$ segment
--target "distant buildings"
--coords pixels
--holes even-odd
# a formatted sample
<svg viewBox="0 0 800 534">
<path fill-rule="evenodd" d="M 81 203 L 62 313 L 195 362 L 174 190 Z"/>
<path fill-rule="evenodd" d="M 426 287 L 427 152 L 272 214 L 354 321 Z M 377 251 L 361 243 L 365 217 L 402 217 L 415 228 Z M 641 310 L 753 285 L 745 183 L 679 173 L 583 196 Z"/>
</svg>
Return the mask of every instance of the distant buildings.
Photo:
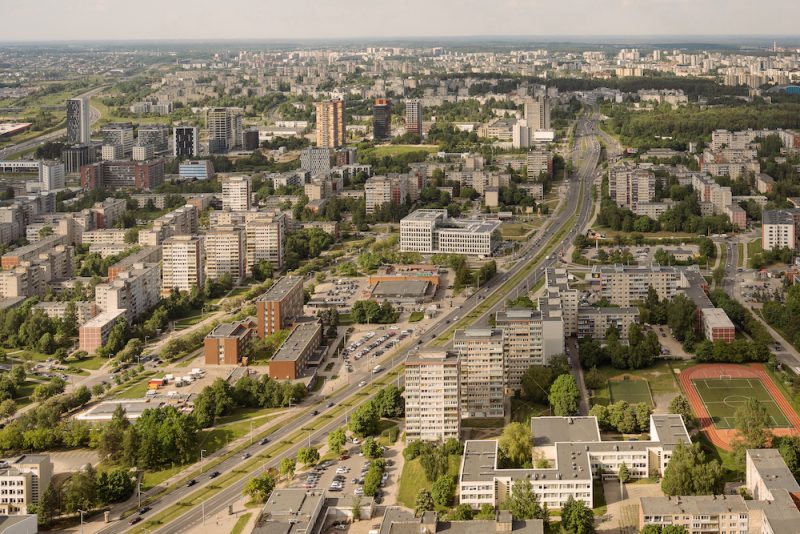
<svg viewBox="0 0 800 534">
<path fill-rule="evenodd" d="M 527 99 L 524 105 L 525 119 L 529 128 L 535 131 L 540 130 L 551 130 L 550 111 L 550 105 L 549 98 L 542 96 L 535 99 Z"/>
<path fill-rule="evenodd" d="M 162 275 L 161 296 L 169 296 L 173 289 L 188 292 L 203 287 L 205 280 L 203 239 L 197 236 L 187 235 L 176 235 L 167 239 L 163 242 L 162 259 Z"/>
<path fill-rule="evenodd" d="M 405 124 L 406 132 L 419 135 L 423 135 L 422 121 L 423 123 L 423 106 L 421 100 L 417 99 L 409 99 L 405 101 Z"/>
<path fill-rule="evenodd" d="M 213 164 L 211 160 L 205 159 L 207 160 L 186 161 L 179 164 L 179 176 L 183 179 L 188 179 L 207 180 L 213 178 L 215 175 Z"/>
<path fill-rule="evenodd" d="M 199 156 L 199 131 L 197 127 L 193 126 L 175 126 L 173 132 L 173 155 L 177 157 L 186 158 L 191 158 Z"/>
<path fill-rule="evenodd" d="M 206 116 L 209 140 L 209 153 L 224 153 L 234 148 L 239 145 L 241 139 L 242 123 L 242 111 L 238 108 L 222 108 L 218 107 L 209 109 Z"/>
<path fill-rule="evenodd" d="M 69 99 L 67 102 L 66 118 L 67 126 L 67 141 L 71 144 L 87 144 L 91 142 L 90 108 L 88 98 L 82 97 Z"/>
<path fill-rule="evenodd" d="M 334 99 L 316 103 L 316 139 L 318 148 L 337 148 L 346 144 L 345 102 L 341 99 Z"/>
<path fill-rule="evenodd" d="M 375 100 L 373 107 L 373 138 L 377 141 L 383 141 L 391 138 L 391 126 L 392 104 L 391 99 L 380 98 Z"/>
<path fill-rule="evenodd" d="M 527 177 L 531 179 L 538 180 L 541 176 L 551 177 L 553 173 L 553 156 L 549 151 L 541 149 L 529 150 L 526 157 Z"/>
<path fill-rule="evenodd" d="M 164 182 L 164 162 L 162 158 L 142 162 L 122 160 L 118 161 L 103 161 L 82 166 L 80 170 L 80 175 L 81 186 L 86 189 L 104 188 L 113 189 L 142 189 L 149 190 L 154 189 Z"/>
<path fill-rule="evenodd" d="M 424 253 L 451 253 L 482 256 L 491 256 L 500 242 L 499 230 L 500 222 L 489 220 L 482 221 L 478 220 L 452 219 L 448 217 L 446 209 L 422 209 L 414 212 L 401 220 L 400 233 L 400 251 L 414 251 Z"/>
<path fill-rule="evenodd" d="M 331 170 L 331 152 L 330 148 L 308 147 L 301 151 L 300 157 L 301 169 L 305 170 L 310 172 L 312 176 L 323 174 L 327 175 Z"/>
<path fill-rule="evenodd" d="M 648 203 L 653 201 L 655 197 L 655 185 L 656 179 L 653 172 L 645 169 L 638 169 L 634 166 L 628 165 L 618 165 L 611 168 L 609 172 L 609 196 L 615 201 L 618 206 L 625 207 L 638 214 L 639 203 Z"/>
</svg>

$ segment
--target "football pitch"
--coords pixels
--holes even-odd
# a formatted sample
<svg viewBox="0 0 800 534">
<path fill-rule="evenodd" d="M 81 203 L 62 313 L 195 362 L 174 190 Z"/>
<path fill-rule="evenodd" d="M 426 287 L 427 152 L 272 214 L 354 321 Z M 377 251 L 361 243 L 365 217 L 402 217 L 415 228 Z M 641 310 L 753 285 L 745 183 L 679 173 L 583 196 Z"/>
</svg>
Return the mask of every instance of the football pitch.
<svg viewBox="0 0 800 534">
<path fill-rule="evenodd" d="M 714 378 L 695 379 L 692 382 L 715 425 L 719 429 L 735 429 L 735 411 L 750 398 L 758 400 L 765 409 L 770 419 L 770 426 L 774 428 L 783 428 L 791 426 L 790 422 L 778 406 L 759 378 L 731 378 L 722 377 Z"/>
<path fill-rule="evenodd" d="M 620 380 L 609 380 L 608 384 L 611 402 L 625 401 L 630 404 L 640 403 L 644 403 L 653 409 L 654 405 L 648 382 L 642 379 L 631 379 L 625 378 Z"/>
</svg>

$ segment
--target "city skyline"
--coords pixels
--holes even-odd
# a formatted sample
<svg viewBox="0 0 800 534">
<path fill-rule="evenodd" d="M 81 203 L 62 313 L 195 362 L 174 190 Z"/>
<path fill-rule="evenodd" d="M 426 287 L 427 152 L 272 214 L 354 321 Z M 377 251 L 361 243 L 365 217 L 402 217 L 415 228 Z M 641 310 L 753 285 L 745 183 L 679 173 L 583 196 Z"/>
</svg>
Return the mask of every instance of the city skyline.
<svg viewBox="0 0 800 534">
<path fill-rule="evenodd" d="M 87 2 L 46 0 L 33 4 L 17 0 L 5 1 L 4 13 L 9 20 L 37 20 L 37 25 L 12 25 L 5 29 L 2 40 L 31 42 L 69 40 L 92 40 L 237 39 L 359 39 L 401 37 L 410 38 L 495 37 L 503 38 L 533 36 L 543 37 L 630 36 L 745 36 L 796 35 L 792 21 L 800 12 L 800 7 L 785 0 L 766 0 L 756 5 L 746 0 L 721 1 L 611 0 L 600 9 L 588 0 L 575 0 L 559 3 L 524 2 L 520 0 L 499 0 L 491 3 L 479 0 L 440 0 L 434 3 L 410 0 L 400 8 L 365 0 L 335 0 L 319 3 L 303 0 L 278 6 L 252 0 L 233 0 L 224 6 L 207 0 L 166 4 L 150 0 L 132 4 L 116 0 L 96 0 L 87 11 Z M 330 20 L 349 20 L 347 25 L 331 25 Z"/>
</svg>

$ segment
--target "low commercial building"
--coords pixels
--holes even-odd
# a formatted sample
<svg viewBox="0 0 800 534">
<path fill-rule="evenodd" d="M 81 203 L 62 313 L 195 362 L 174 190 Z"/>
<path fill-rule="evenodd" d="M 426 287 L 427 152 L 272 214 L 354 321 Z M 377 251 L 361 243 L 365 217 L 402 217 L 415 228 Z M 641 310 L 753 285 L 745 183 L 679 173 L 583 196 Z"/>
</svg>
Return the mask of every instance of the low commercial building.
<svg viewBox="0 0 800 534">
<path fill-rule="evenodd" d="M 387 301 L 397 304 L 419 304 L 433 296 L 430 290 L 430 283 L 424 280 L 398 281 L 394 280 L 377 282 L 371 292 L 371 297 L 379 302 L 383 302 Z"/>
<path fill-rule="evenodd" d="M 739 495 L 701 495 L 703 496 L 671 497 L 640 497 L 639 524 L 642 528 L 647 525 L 665 526 L 670 525 L 681 526 L 685 528 L 689 534 L 709 534 L 713 533 L 726 534 L 747 534 L 749 530 L 749 513 L 745 500 Z"/>
<path fill-rule="evenodd" d="M 0 469 L 0 514 L 7 515 L 28 514 L 30 506 L 39 504 L 50 484 L 53 472 L 53 465 L 48 455 L 34 454 L 27 454 L 15 458 L 7 462 L 7 467 Z"/>
<path fill-rule="evenodd" d="M 713 341 L 733 342 L 735 338 L 735 327 L 733 323 L 722 308 L 705 308 L 700 310 L 702 318 L 703 329 L 706 339 Z"/>
<path fill-rule="evenodd" d="M 403 252 L 418 252 L 430 254 L 437 253 L 453 253 L 486 257 L 491 256 L 499 244 L 501 239 L 499 231 L 500 220 L 480 220 L 450 219 L 445 209 L 422 209 L 414 212 L 401 220 L 400 247 Z"/>
<path fill-rule="evenodd" d="M 405 360 L 405 389 L 403 394 L 405 398 L 406 436 L 407 440 L 444 441 L 450 438 L 460 439 L 460 363 L 456 354 L 442 350 L 424 349 L 412 354 Z"/>
<path fill-rule="evenodd" d="M 269 366 L 269 374 L 271 378 L 278 380 L 293 380 L 304 377 L 310 359 L 314 352 L 320 345 L 322 338 L 322 324 L 317 319 L 297 324 L 270 361 Z"/>
<path fill-rule="evenodd" d="M 257 333 L 260 339 L 288 326 L 291 319 L 302 316 L 304 303 L 303 278 L 295 276 L 285 276 L 274 283 L 269 290 L 256 299 L 257 317 Z"/>
<path fill-rule="evenodd" d="M 152 409 L 157 409 L 165 404 L 150 399 L 142 400 L 129 400 L 112 400 L 100 402 L 87 410 L 75 416 L 77 420 L 93 422 L 106 422 L 111 421 L 114 413 L 118 407 L 122 407 L 128 420 L 133 421 L 139 418 L 145 410 Z"/>
<path fill-rule="evenodd" d="M 242 364 L 246 348 L 255 334 L 255 318 L 236 322 L 219 324 L 207 335 L 204 341 L 204 356 L 206 365 L 237 365 Z"/>
<path fill-rule="evenodd" d="M 326 516 L 322 514 L 326 499 L 324 490 L 308 490 L 297 488 L 276 488 L 270 495 L 261 511 L 251 534 L 309 534 L 319 532 Z"/>
<path fill-rule="evenodd" d="M 434 288 L 438 288 L 440 282 L 440 278 L 437 266 L 430 264 L 409 264 L 407 265 L 399 264 L 379 267 L 376 273 L 369 275 L 368 282 L 371 286 L 380 282 L 393 281 L 425 281 L 431 284 Z"/>
<path fill-rule="evenodd" d="M 127 310 L 123 309 L 116 309 L 103 312 L 94 317 L 79 328 L 79 349 L 90 354 L 94 353 L 106 343 L 109 334 L 118 319 L 125 316 Z"/>
<path fill-rule="evenodd" d="M 213 178 L 215 175 L 213 164 L 210 160 L 198 160 L 196 161 L 187 161 L 179 164 L 179 178 L 186 179 L 207 180 Z"/>
</svg>

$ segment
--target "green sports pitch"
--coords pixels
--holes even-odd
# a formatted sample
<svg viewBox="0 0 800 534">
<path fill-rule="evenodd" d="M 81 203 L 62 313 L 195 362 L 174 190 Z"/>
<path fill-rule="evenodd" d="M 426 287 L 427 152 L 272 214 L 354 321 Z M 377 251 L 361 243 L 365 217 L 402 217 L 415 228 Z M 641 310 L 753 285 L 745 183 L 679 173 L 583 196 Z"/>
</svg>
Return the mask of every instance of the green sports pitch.
<svg viewBox="0 0 800 534">
<path fill-rule="evenodd" d="M 647 380 L 623 378 L 624 379 L 609 380 L 608 384 L 611 402 L 625 401 L 630 404 L 640 403 L 644 403 L 653 408 L 654 404 Z"/>
<path fill-rule="evenodd" d="M 760 380 L 756 378 L 729 378 L 722 377 L 692 380 L 693 384 L 713 421 L 715 426 L 720 429 L 735 429 L 735 411 L 750 398 L 754 398 L 759 401 L 766 410 L 771 422 L 770 426 L 774 428 L 783 428 L 792 426 Z"/>
</svg>

